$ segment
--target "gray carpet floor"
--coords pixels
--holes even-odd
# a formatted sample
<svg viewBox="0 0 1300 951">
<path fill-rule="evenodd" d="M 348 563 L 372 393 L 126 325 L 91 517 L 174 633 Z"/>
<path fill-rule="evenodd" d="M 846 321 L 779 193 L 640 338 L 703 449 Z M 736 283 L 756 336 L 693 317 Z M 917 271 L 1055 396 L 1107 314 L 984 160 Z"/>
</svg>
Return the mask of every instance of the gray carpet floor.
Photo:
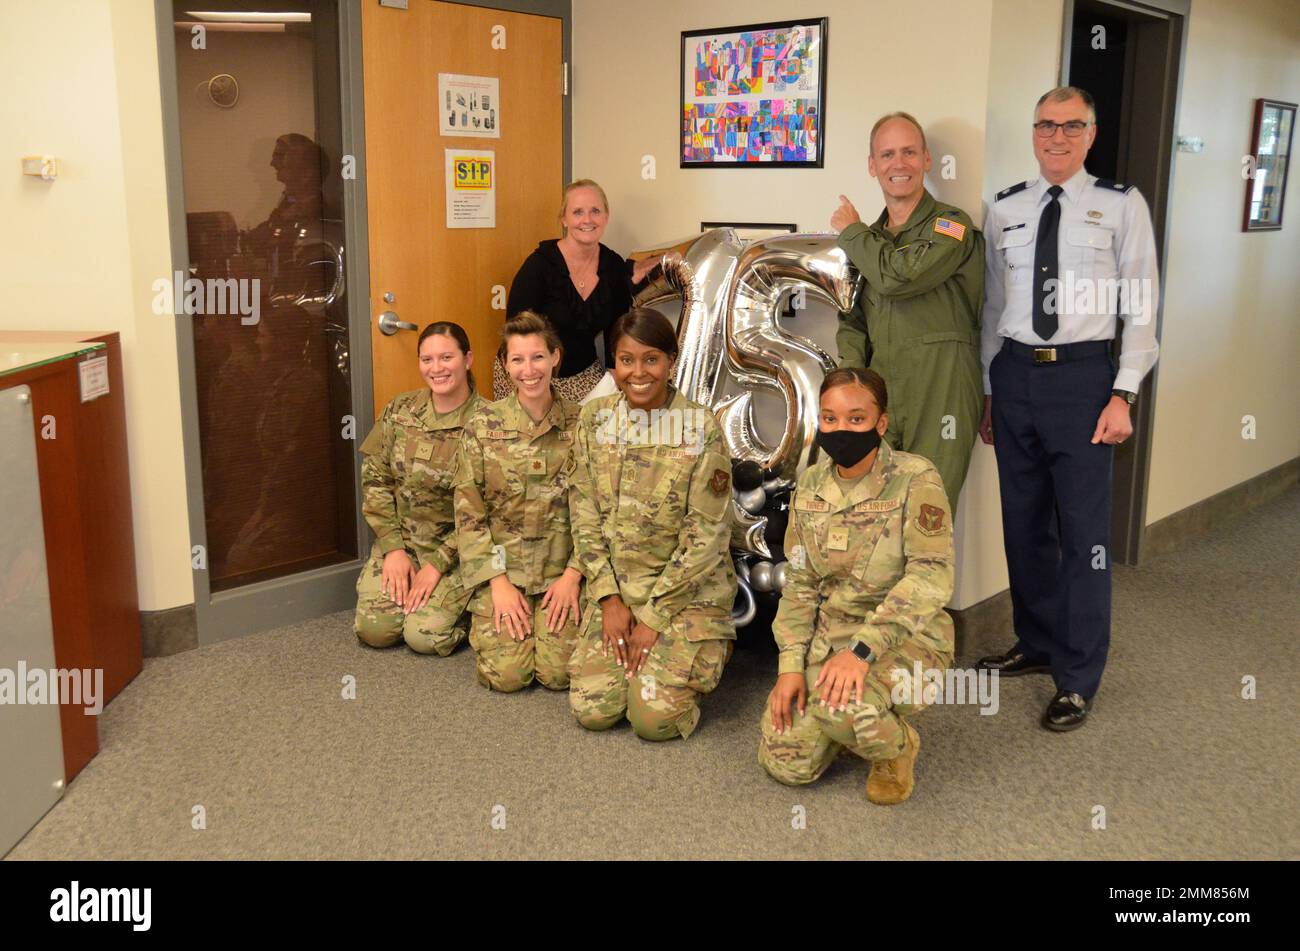
<svg viewBox="0 0 1300 951">
<path fill-rule="evenodd" d="M 345 613 L 145 663 L 145 670 L 100 719 L 101 752 L 68 788 L 65 798 L 9 853 L 14 859 L 249 858 L 1150 858 L 1300 858 L 1298 734 L 1300 491 L 1293 491 L 1179 551 L 1115 573 L 1114 635 L 1107 673 L 1089 725 L 1069 735 L 1050 734 L 1037 724 L 1053 685 L 1040 675 L 1002 682 L 998 713 L 983 717 L 975 705 L 933 707 L 914 720 L 924 740 L 914 796 L 902 806 L 877 807 L 864 800 L 866 763 L 844 756 L 813 786 L 789 789 L 768 778 L 756 762 L 757 721 L 775 672 L 775 651 L 766 644 L 740 648 L 689 742 L 643 743 L 625 726 L 603 734 L 586 733 L 570 716 L 566 697 L 535 688 L 519 695 L 496 695 L 476 686 L 468 647 L 445 659 L 359 647 Z M 970 644 L 960 662 L 968 663 L 996 644 Z M 1257 699 L 1241 698 L 1244 675 L 1257 678 Z M 356 700 L 341 699 L 344 676 L 356 677 Z M 206 812 L 206 829 L 191 828 L 196 805 Z M 1105 829 L 1092 828 L 1097 806 L 1105 809 Z"/>
</svg>

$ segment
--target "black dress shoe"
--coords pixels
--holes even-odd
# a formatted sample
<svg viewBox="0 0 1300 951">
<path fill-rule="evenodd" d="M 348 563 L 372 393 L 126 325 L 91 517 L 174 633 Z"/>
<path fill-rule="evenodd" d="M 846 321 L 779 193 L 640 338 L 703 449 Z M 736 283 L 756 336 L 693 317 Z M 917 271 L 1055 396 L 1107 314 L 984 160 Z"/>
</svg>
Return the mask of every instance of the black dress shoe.
<svg viewBox="0 0 1300 951">
<path fill-rule="evenodd" d="M 1050 662 L 1045 659 L 1030 658 L 1015 647 L 1004 654 L 981 658 L 976 665 L 977 669 L 997 671 L 1002 678 L 1034 673 L 1050 673 Z"/>
<path fill-rule="evenodd" d="M 1076 729 L 1084 725 L 1092 703 L 1091 699 L 1086 699 L 1076 693 L 1058 690 L 1045 712 L 1043 719 L 1043 726 L 1051 730 L 1064 732 Z"/>
</svg>

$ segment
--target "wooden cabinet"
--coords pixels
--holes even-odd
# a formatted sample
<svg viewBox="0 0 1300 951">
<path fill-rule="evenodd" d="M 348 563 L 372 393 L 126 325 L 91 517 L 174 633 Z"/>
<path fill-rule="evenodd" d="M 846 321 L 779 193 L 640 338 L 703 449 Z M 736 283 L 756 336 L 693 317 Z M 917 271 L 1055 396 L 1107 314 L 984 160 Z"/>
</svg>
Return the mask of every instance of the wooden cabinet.
<svg viewBox="0 0 1300 951">
<path fill-rule="evenodd" d="M 120 345 L 117 333 L 35 332 L 0 332 L 0 352 L 53 343 L 75 351 L 79 342 L 103 344 L 102 350 L 26 367 L 0 375 L 0 389 L 25 384 L 31 392 L 56 661 L 59 668 L 103 668 L 105 704 L 114 697 L 143 669 Z M 98 751 L 96 717 L 86 716 L 79 705 L 61 709 L 66 779 L 73 778 Z M 79 366 L 85 359 L 107 357 L 108 393 L 83 403 Z"/>
</svg>

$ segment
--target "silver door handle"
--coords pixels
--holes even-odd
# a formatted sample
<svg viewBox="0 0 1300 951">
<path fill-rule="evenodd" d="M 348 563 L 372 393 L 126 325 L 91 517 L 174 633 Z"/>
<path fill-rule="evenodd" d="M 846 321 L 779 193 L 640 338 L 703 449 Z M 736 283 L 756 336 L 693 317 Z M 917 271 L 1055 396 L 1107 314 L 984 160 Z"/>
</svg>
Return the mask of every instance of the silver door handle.
<svg viewBox="0 0 1300 951">
<path fill-rule="evenodd" d="M 390 310 L 382 313 L 378 319 L 378 328 L 386 335 L 393 335 L 400 330 L 411 331 L 418 330 L 417 324 L 401 321 L 396 313 Z"/>
</svg>

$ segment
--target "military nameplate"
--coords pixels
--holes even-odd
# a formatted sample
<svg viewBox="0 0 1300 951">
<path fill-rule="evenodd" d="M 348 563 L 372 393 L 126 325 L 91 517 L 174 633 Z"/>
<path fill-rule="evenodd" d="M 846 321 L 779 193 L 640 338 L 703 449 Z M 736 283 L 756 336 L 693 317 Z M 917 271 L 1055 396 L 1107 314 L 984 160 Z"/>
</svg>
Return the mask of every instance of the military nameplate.
<svg viewBox="0 0 1300 951">
<path fill-rule="evenodd" d="M 849 535 L 847 529 L 833 529 L 829 532 L 828 539 L 828 548 L 832 551 L 846 551 L 848 547 Z"/>
<path fill-rule="evenodd" d="M 916 522 L 918 530 L 924 534 L 931 536 L 939 534 L 944 528 L 945 513 L 942 508 L 928 504 L 922 504 Z"/>
<path fill-rule="evenodd" d="M 830 504 L 824 500 L 814 499 L 805 499 L 797 496 L 794 507 L 798 511 L 804 511 L 822 513 L 830 511 Z"/>
<path fill-rule="evenodd" d="M 514 432 L 506 430 L 489 430 L 484 433 L 486 439 L 507 439 L 514 436 Z"/>
<path fill-rule="evenodd" d="M 866 501 L 858 504 L 853 507 L 853 512 L 886 512 L 895 510 L 899 508 L 901 504 L 901 499 L 895 499 Z"/>
</svg>

